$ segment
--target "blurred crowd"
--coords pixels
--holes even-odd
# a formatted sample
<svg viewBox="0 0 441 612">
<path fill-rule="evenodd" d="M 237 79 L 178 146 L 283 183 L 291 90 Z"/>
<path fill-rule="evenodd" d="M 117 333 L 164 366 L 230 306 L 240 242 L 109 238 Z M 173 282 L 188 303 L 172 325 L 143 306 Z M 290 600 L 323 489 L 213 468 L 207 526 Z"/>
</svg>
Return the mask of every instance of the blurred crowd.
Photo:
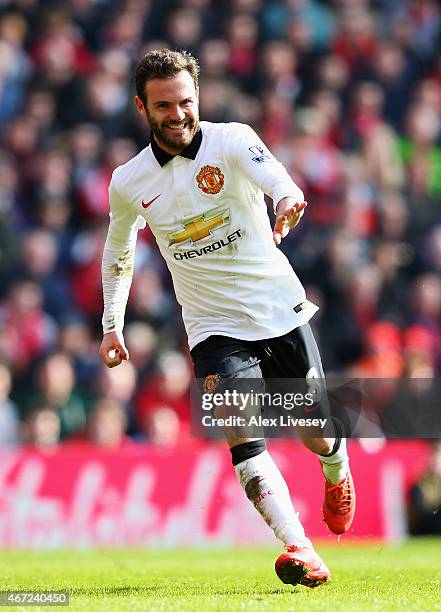
<svg viewBox="0 0 441 612">
<path fill-rule="evenodd" d="M 146 146 L 150 133 L 134 109 L 134 65 L 146 50 L 165 47 L 190 49 L 201 61 L 200 118 L 211 121 L 242 121 L 252 125 L 306 193 L 309 206 L 300 226 L 281 245 L 320 311 L 312 321 L 328 373 L 373 378 L 403 377 L 432 378 L 441 374 L 441 7 L 435 0 L 185 0 L 17 0 L 0 2 L 0 445 L 24 443 L 50 448 L 60 443 L 88 441 L 115 448 L 143 439 L 167 447 L 190 443 L 188 389 L 192 373 L 183 326 L 167 272 L 148 229 L 139 234 L 133 285 L 126 315 L 125 337 L 132 359 L 111 371 L 98 361 L 102 307 L 100 263 L 108 222 L 107 188 L 112 171 Z"/>
</svg>

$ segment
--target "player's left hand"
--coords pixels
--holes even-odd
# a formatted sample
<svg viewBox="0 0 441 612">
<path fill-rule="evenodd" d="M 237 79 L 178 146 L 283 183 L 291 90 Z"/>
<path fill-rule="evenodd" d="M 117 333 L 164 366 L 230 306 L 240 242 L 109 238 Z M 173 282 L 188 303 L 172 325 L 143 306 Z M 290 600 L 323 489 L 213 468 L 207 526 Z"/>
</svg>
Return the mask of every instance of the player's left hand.
<svg viewBox="0 0 441 612">
<path fill-rule="evenodd" d="M 276 245 L 279 246 L 282 239 L 286 237 L 290 230 L 297 226 L 302 216 L 307 205 L 307 202 L 304 202 L 296 204 L 282 213 L 277 214 L 273 232 L 273 239 Z"/>
</svg>

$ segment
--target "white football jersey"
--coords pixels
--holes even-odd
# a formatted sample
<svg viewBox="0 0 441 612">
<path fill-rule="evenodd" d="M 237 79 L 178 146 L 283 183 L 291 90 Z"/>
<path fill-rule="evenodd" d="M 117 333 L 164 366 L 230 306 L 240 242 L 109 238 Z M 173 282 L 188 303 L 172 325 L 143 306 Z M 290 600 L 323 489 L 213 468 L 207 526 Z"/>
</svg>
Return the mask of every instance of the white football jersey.
<svg viewBox="0 0 441 612">
<path fill-rule="evenodd" d="M 304 289 L 284 254 L 275 246 L 263 193 L 272 197 L 275 205 L 284 197 L 291 196 L 298 202 L 304 202 L 303 193 L 250 127 L 239 123 L 227 124 L 200 122 L 201 129 L 187 149 L 177 156 L 170 156 L 153 143 L 128 162 L 115 170 L 109 187 L 110 203 L 110 224 L 103 256 L 104 331 L 122 331 L 126 304 L 131 283 L 137 230 L 149 225 L 171 273 L 177 299 L 182 307 L 183 319 L 191 348 L 211 335 L 216 334 L 247 340 L 257 340 L 279 336 L 307 322 L 318 308 L 306 300 Z"/>
</svg>

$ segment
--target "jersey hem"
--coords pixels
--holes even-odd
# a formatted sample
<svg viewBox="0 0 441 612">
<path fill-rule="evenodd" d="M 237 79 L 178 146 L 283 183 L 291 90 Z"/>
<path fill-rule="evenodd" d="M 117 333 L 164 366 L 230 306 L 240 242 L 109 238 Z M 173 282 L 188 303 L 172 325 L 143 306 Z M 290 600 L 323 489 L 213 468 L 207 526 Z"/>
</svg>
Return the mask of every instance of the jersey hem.
<svg viewBox="0 0 441 612">
<path fill-rule="evenodd" d="M 188 343 L 190 351 L 192 351 L 199 344 L 214 334 L 245 341 L 256 341 L 270 339 L 285 335 L 287 333 L 309 322 L 309 321 L 319 309 L 317 306 L 311 303 L 315 308 L 314 310 L 309 312 L 299 320 L 289 323 L 291 324 L 272 332 L 267 333 L 245 334 L 240 334 L 229 331 L 215 330 L 209 332 L 205 332 L 198 335 L 193 339 L 188 338 Z"/>
</svg>

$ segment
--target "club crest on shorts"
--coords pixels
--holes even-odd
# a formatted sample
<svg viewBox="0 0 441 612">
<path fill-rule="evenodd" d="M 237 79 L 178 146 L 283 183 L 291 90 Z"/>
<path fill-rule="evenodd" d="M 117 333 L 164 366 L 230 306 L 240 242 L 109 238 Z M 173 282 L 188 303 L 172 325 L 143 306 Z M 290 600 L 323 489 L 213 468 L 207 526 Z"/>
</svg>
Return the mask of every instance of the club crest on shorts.
<svg viewBox="0 0 441 612">
<path fill-rule="evenodd" d="M 200 170 L 196 178 L 198 186 L 204 193 L 212 195 L 219 193 L 222 189 L 224 185 L 224 175 L 218 167 L 213 166 L 209 165 L 204 165 Z"/>
<path fill-rule="evenodd" d="M 206 393 L 213 393 L 217 388 L 222 377 L 218 374 L 212 374 L 205 377 L 203 385 L 205 394 Z"/>
</svg>

